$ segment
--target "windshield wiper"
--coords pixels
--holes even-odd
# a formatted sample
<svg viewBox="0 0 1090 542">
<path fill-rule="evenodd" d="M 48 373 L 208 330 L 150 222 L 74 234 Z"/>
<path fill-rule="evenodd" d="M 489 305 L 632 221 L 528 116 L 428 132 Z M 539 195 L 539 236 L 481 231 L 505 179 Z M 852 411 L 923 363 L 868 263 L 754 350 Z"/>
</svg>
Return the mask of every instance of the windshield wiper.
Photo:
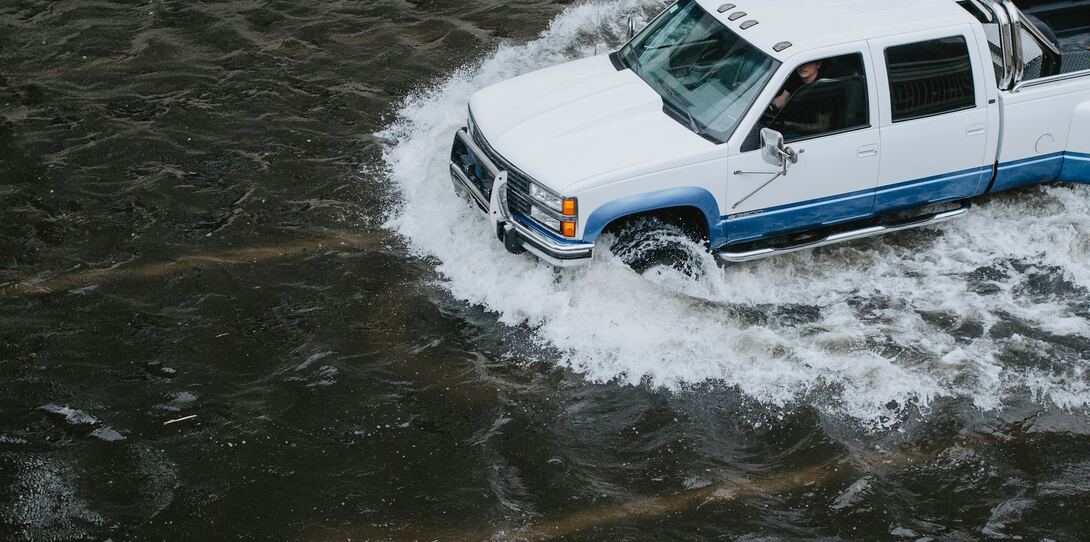
<svg viewBox="0 0 1090 542">
<path fill-rule="evenodd" d="M 684 41 L 650 47 L 645 47 L 643 51 L 656 50 L 685 46 L 691 46 L 718 41 L 715 37 L 708 38 L 686 42 Z"/>
<path fill-rule="evenodd" d="M 687 118 L 690 124 L 692 130 L 698 135 L 703 135 L 703 131 L 698 125 L 693 115 L 687 111 L 683 111 Z"/>
<path fill-rule="evenodd" d="M 666 106 L 685 117 L 689 124 L 692 131 L 699 135 L 704 135 L 704 133 L 691 113 L 685 109 L 669 100 L 665 99 L 663 101 Z M 664 86 L 664 90 L 671 95 L 676 97 L 679 99 L 683 99 L 672 90 Z"/>
</svg>

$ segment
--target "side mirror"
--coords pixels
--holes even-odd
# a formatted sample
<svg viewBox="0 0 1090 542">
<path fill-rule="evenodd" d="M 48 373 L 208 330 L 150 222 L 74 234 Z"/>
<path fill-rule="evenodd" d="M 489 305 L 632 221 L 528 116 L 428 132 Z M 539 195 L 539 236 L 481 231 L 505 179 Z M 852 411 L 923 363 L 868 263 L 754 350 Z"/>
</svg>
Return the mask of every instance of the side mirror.
<svg viewBox="0 0 1090 542">
<path fill-rule="evenodd" d="M 791 147 L 785 147 L 783 135 L 779 132 L 768 128 L 762 128 L 760 132 L 762 158 L 767 162 L 782 169 L 774 172 L 764 171 L 735 171 L 734 175 L 747 174 L 754 174 L 773 175 L 770 179 L 745 196 L 740 200 L 733 204 L 732 209 L 736 208 L 741 204 L 766 187 L 775 180 L 787 175 L 789 164 L 797 163 L 798 155 Z"/>
<path fill-rule="evenodd" d="M 760 133 L 762 146 L 762 158 L 767 162 L 778 167 L 782 167 L 785 174 L 789 164 L 797 163 L 798 159 L 798 155 L 792 148 L 784 146 L 784 139 L 781 133 L 769 128 L 762 128 Z"/>
<path fill-rule="evenodd" d="M 628 38 L 629 42 L 635 35 L 635 24 L 634 19 L 631 15 L 628 20 L 627 40 Z"/>
<path fill-rule="evenodd" d="M 783 137 L 781 133 L 769 128 L 763 128 L 760 132 L 762 153 L 762 158 L 768 163 L 778 167 L 785 167 L 785 159 L 787 155 Z"/>
</svg>

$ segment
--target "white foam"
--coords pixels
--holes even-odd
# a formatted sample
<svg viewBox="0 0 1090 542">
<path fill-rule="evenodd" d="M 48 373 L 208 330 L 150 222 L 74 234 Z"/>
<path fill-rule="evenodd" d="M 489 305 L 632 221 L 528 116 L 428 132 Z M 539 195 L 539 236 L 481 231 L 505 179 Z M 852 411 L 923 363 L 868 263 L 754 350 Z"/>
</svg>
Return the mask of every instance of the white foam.
<svg viewBox="0 0 1090 542">
<path fill-rule="evenodd" d="M 454 131 L 464 124 L 469 94 L 483 86 L 539 68 L 592 54 L 597 38 L 617 39 L 631 13 L 642 19 L 663 5 L 653 0 L 626 0 L 569 7 L 534 42 L 502 45 L 488 57 L 405 101 L 393 125 L 378 135 L 391 142 L 384 151 L 391 179 L 403 202 L 392 214 L 387 226 L 405 236 L 415 252 L 437 258 L 445 286 L 457 297 L 490 309 L 505 324 L 529 324 L 539 340 L 563 352 L 558 362 L 594 381 L 649 382 L 671 388 L 711 380 L 735 387 L 752 399 L 778 406 L 807 400 L 826 410 L 877 423 L 890 419 L 890 404 L 925 407 L 938 397 L 969 397 L 979 408 L 998 408 L 1010 394 L 1023 393 L 1070 409 L 1090 405 L 1086 354 L 1067 360 L 1066 372 L 1047 367 L 1006 367 L 999 353 L 1025 339 L 1017 333 L 993 333 L 997 325 L 1014 320 L 1047 335 L 1090 337 L 1090 324 L 1072 303 L 1086 291 L 1043 295 L 1029 294 L 1023 286 L 1032 274 L 1044 271 L 1062 277 L 1077 288 L 1090 288 L 1090 188 L 1052 186 L 998 197 L 976 207 L 969 217 L 934 230 L 911 232 L 721 269 L 709 255 L 697 255 L 702 270 L 693 277 L 662 267 L 639 277 L 604 249 L 587 268 L 558 272 L 528 256 L 510 256 L 487 230 L 485 219 L 453 194 L 447 172 L 447 156 Z M 998 272 L 986 290 L 972 286 L 966 275 L 981 267 Z M 812 317 L 798 321 L 794 304 Z"/>
</svg>

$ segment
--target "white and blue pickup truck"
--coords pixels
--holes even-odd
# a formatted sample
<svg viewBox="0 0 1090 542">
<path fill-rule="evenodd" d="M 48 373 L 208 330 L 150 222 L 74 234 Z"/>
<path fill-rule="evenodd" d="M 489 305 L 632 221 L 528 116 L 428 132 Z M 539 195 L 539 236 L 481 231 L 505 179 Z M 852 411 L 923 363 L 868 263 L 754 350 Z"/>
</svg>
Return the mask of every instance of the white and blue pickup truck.
<svg viewBox="0 0 1090 542">
<path fill-rule="evenodd" d="M 724 261 L 737 262 L 941 222 L 967 213 L 973 197 L 1051 181 L 1090 182 L 1090 2 L 1084 1 L 930 0 L 678 0 L 617 51 L 540 70 L 477 91 L 470 100 L 468 125 L 457 131 L 451 151 L 450 172 L 456 191 L 488 214 L 496 234 L 510 252 L 529 252 L 558 267 L 589 262 L 603 233 L 647 217 L 685 229 Z"/>
</svg>

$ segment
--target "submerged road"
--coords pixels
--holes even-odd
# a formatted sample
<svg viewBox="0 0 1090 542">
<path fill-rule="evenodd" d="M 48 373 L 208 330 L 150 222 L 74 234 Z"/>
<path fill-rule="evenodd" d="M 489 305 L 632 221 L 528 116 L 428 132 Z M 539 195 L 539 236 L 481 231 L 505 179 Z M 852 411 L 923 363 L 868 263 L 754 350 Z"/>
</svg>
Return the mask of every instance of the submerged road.
<svg viewBox="0 0 1090 542">
<path fill-rule="evenodd" d="M 0 539 L 23 540 L 709 540 L 875 540 L 1084 539 L 1090 524 L 1090 282 L 1090 187 L 1042 186 L 985 200 L 958 223 L 723 269 L 694 249 L 692 275 L 656 268 L 640 277 L 606 253 L 588 269 L 561 272 L 504 252 L 479 217 L 453 196 L 444 168 L 450 141 L 474 89 L 504 78 L 608 49 L 624 35 L 627 20 L 645 21 L 664 5 L 660 0 L 553 2 L 446 1 L 142 3 L 25 0 L 0 6 Z"/>
</svg>

